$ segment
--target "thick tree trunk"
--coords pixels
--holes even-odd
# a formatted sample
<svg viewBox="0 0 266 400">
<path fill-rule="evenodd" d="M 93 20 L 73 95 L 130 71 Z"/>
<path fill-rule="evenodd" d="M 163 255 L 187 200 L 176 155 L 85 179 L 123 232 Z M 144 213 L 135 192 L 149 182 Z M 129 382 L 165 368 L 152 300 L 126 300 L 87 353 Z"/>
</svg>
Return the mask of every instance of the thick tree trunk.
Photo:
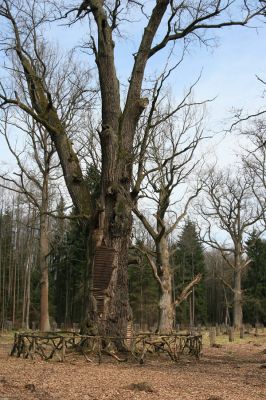
<svg viewBox="0 0 266 400">
<path fill-rule="evenodd" d="M 128 256 L 129 238 L 127 234 L 124 238 L 119 237 L 112 241 L 112 247 L 115 249 L 116 253 L 113 266 L 114 266 L 113 272 L 106 296 L 105 300 L 103 317 L 101 321 L 105 321 L 105 333 L 109 335 L 120 336 L 126 336 L 128 322 L 131 320 L 131 313 L 129 304 L 128 291 L 127 269 L 128 267 Z"/>
<path fill-rule="evenodd" d="M 93 295 L 93 275 L 94 267 L 93 253 L 90 252 L 88 263 L 87 291 L 85 305 L 85 317 L 81 324 L 81 332 L 84 334 L 100 334 L 120 337 L 126 334 L 128 322 L 132 319 L 131 310 L 129 305 L 128 288 L 128 277 L 127 273 L 128 263 L 128 251 L 130 240 L 130 235 L 126 235 L 123 237 L 117 237 L 110 241 L 109 241 L 104 236 L 103 243 L 115 250 L 115 254 L 113 264 L 113 270 L 109 285 L 104 294 L 104 307 L 102 315 L 97 308 L 97 302 Z M 91 240 L 89 238 L 89 246 L 91 250 Z"/>
<path fill-rule="evenodd" d="M 82 324 L 82 332 L 91 334 L 98 333 L 113 336 L 126 336 L 127 325 L 131 318 L 131 312 L 129 304 L 128 291 L 128 277 L 127 273 L 128 265 L 128 251 L 131 240 L 131 233 L 132 223 L 131 210 L 124 198 L 121 197 L 119 193 L 110 189 L 111 186 L 103 185 L 103 189 L 102 194 L 105 190 L 106 195 L 101 203 L 103 207 L 97 211 L 94 220 L 94 229 L 91 230 L 88 239 L 88 273 L 87 277 L 88 285 L 88 292 L 87 297 L 89 301 L 87 305 L 85 319 Z M 97 309 L 97 302 L 93 296 L 94 259 L 96 248 L 103 244 L 114 250 L 113 270 L 109 285 L 104 294 L 104 309 L 102 314 L 100 315 Z"/>
<path fill-rule="evenodd" d="M 160 293 L 159 308 L 160 313 L 159 316 L 159 320 L 158 329 L 159 333 L 161 333 L 170 334 L 173 330 L 174 326 L 174 307 L 172 297 L 172 288 L 170 283 L 171 279 L 172 278 L 169 279 L 169 278 L 162 281 L 162 285 Z"/>
<path fill-rule="evenodd" d="M 174 314 L 175 312 L 172 294 L 172 275 L 170 266 L 169 261 L 169 253 L 167 239 L 163 236 L 160 241 L 158 246 L 157 253 L 157 267 L 158 275 L 160 279 L 160 286 L 159 315 L 158 332 L 168 334 L 172 332 L 174 323 Z"/>
</svg>

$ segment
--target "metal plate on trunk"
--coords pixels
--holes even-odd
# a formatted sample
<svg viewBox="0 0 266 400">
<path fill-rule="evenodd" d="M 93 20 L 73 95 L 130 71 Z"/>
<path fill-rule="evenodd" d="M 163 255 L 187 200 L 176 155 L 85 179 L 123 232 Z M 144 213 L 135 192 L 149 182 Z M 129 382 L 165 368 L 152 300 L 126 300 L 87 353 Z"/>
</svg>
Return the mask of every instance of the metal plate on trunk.
<svg viewBox="0 0 266 400">
<path fill-rule="evenodd" d="M 108 288 L 110 281 L 113 269 L 113 263 L 115 254 L 115 250 L 102 245 L 96 249 L 95 257 L 94 262 L 93 285 L 93 290 L 94 296 L 97 301 L 97 307 L 98 313 L 103 313 L 104 301 L 104 291 Z"/>
</svg>

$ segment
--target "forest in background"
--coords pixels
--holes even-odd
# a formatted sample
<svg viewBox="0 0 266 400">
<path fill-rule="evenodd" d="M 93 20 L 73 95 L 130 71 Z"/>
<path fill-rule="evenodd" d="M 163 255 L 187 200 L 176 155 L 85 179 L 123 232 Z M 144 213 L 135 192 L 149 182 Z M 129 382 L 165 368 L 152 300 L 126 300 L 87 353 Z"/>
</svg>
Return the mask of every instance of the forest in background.
<svg viewBox="0 0 266 400">
<path fill-rule="evenodd" d="M 39 231 L 36 210 L 27 204 L 21 196 L 12 194 L 2 190 L 1 195 L 2 208 L 0 214 L 0 318 L 2 330 L 28 328 L 39 329 L 40 310 Z M 191 220 L 187 219 L 180 233 L 171 243 L 171 267 L 173 271 L 173 299 L 177 296 L 185 285 L 198 273 L 202 274 L 202 280 L 192 291 L 187 300 L 177 307 L 175 315 L 175 330 L 198 326 L 208 326 L 218 324 L 232 325 L 233 292 L 228 286 L 233 284 L 233 272 L 217 250 L 204 247 L 199 237 L 196 226 Z M 64 217 L 64 200 L 60 199 L 57 208 L 58 219 L 53 217 L 49 219 L 50 248 L 49 261 L 49 311 L 52 329 L 79 328 L 83 316 L 86 267 L 86 235 L 77 219 Z M 130 301 L 135 329 L 144 331 L 157 329 L 159 314 L 158 306 L 159 298 L 159 288 L 151 268 L 144 255 L 140 254 L 136 262 L 128 265 L 128 280 Z M 253 324 L 266 324 L 266 240 L 258 238 L 255 232 L 246 240 L 246 250 L 251 260 L 243 278 L 243 305 L 244 323 Z M 73 210 L 71 217 L 75 215 Z"/>
</svg>

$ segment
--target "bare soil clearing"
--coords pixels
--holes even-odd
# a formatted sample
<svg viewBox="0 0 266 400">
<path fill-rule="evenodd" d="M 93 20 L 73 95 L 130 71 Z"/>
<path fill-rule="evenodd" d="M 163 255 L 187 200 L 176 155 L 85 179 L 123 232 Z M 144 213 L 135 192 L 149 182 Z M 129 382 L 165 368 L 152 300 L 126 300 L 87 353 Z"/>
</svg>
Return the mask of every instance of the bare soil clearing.
<svg viewBox="0 0 266 400">
<path fill-rule="evenodd" d="M 221 348 L 212 348 L 205 346 L 200 361 L 193 358 L 183 358 L 176 364 L 170 361 L 163 356 L 148 358 L 144 366 L 134 362 L 126 363 L 119 363 L 112 359 L 108 358 L 101 364 L 86 362 L 82 356 L 71 357 L 64 363 L 27 360 L 7 357 L 7 352 L 10 348 L 8 344 L 0 345 L 0 400 L 35 399 L 45 400 L 60 399 L 121 400 L 148 399 L 155 400 L 159 399 L 164 400 L 257 400 L 266 399 L 266 336 L 252 339 L 240 344 L 238 343 L 223 344 Z"/>
</svg>

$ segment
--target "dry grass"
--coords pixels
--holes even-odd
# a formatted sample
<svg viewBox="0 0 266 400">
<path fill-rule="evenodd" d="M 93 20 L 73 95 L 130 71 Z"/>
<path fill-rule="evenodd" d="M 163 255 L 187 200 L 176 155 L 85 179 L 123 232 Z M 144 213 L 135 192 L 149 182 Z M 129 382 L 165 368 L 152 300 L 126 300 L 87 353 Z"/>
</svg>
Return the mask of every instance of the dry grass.
<svg viewBox="0 0 266 400">
<path fill-rule="evenodd" d="M 179 363 L 175 364 L 162 356 L 149 358 L 146 363 L 142 366 L 135 362 L 119 364 L 112 359 L 106 358 L 104 364 L 88 363 L 81 356 L 72 358 L 64 363 L 35 361 L 12 358 L 7 358 L 7 351 L 9 347 L 10 338 L 4 340 L 5 345 L 0 352 L 0 399 L 23 399 L 57 400 L 61 399 L 100 400 L 108 399 L 131 400 L 139 399 L 162 400 L 255 400 L 266 399 L 266 368 L 260 368 L 262 364 L 266 362 L 266 335 L 259 336 L 249 335 L 243 340 L 238 340 L 229 344 L 224 336 L 218 336 L 217 342 L 223 346 L 219 348 L 209 348 L 208 343 L 208 336 L 204 338 L 205 344 L 202 358 L 198 361 L 193 358 L 182 358 Z"/>
</svg>

